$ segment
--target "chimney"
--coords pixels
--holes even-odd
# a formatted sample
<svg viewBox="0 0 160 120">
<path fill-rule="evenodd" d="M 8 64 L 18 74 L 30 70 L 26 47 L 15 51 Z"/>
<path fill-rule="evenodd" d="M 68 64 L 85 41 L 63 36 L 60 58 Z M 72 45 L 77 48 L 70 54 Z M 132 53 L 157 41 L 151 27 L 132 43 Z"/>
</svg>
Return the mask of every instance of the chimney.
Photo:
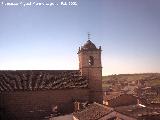
<svg viewBox="0 0 160 120">
<path fill-rule="evenodd" d="M 80 110 L 80 102 L 75 101 L 74 104 L 74 111 L 76 112 Z"/>
<path fill-rule="evenodd" d="M 137 101 L 137 106 L 139 106 L 140 102 L 138 98 Z"/>
</svg>

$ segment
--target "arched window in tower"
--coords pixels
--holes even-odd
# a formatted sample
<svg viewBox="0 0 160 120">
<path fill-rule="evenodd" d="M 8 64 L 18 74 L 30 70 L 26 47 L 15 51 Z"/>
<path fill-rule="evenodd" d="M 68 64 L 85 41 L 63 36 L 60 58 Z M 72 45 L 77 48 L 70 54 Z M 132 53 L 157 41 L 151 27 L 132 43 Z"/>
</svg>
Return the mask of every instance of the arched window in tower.
<svg viewBox="0 0 160 120">
<path fill-rule="evenodd" d="M 94 65 L 94 58 L 95 57 L 91 56 L 89 58 L 89 64 L 90 66 Z"/>
</svg>

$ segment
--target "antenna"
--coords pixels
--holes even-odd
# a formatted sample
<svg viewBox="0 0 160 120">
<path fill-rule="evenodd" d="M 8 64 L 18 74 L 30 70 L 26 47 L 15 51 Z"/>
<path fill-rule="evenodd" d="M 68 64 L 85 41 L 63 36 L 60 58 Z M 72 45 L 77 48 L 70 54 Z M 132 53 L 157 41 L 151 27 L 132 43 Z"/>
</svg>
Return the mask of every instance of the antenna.
<svg viewBox="0 0 160 120">
<path fill-rule="evenodd" d="M 88 31 L 88 40 L 90 40 L 90 33 Z"/>
</svg>

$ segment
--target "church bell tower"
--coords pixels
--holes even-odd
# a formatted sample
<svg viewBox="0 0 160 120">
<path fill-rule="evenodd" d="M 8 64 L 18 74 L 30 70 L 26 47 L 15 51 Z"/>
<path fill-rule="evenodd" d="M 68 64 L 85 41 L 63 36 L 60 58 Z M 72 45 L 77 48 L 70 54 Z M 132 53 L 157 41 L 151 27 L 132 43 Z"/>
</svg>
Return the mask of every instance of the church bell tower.
<svg viewBox="0 0 160 120">
<path fill-rule="evenodd" d="M 88 85 L 90 92 L 90 100 L 91 102 L 95 102 L 102 103 L 102 73 L 101 56 L 101 46 L 98 48 L 92 43 L 89 37 L 89 33 L 88 35 L 88 40 L 84 45 L 80 47 L 78 52 L 79 60 L 79 69 L 81 73 L 81 75 L 87 77 L 88 79 Z"/>
</svg>

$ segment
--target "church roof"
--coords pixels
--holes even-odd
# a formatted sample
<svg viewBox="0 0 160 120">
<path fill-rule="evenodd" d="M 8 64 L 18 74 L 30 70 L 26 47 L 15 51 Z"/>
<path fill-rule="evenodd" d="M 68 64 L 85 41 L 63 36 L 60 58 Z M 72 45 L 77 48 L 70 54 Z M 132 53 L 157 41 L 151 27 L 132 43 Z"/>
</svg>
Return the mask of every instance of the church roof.
<svg viewBox="0 0 160 120">
<path fill-rule="evenodd" d="M 26 91 L 45 90 L 52 89 L 50 90 L 60 89 L 64 89 L 81 88 L 87 88 L 88 86 L 88 81 L 85 77 L 81 76 L 79 70 L 24 70 L 10 71 L 6 71 L 2 70 L 4 71 L 0 71 L 0 92 L 9 91 Z"/>
<path fill-rule="evenodd" d="M 89 40 L 83 45 L 84 46 L 79 47 L 78 55 L 80 52 L 87 51 L 101 51 L 101 46 L 99 46 L 99 48 L 96 47 L 94 43 Z"/>
<path fill-rule="evenodd" d="M 89 40 L 83 45 L 82 49 L 87 50 L 97 50 L 97 49 L 94 43 L 93 43 Z"/>
</svg>

